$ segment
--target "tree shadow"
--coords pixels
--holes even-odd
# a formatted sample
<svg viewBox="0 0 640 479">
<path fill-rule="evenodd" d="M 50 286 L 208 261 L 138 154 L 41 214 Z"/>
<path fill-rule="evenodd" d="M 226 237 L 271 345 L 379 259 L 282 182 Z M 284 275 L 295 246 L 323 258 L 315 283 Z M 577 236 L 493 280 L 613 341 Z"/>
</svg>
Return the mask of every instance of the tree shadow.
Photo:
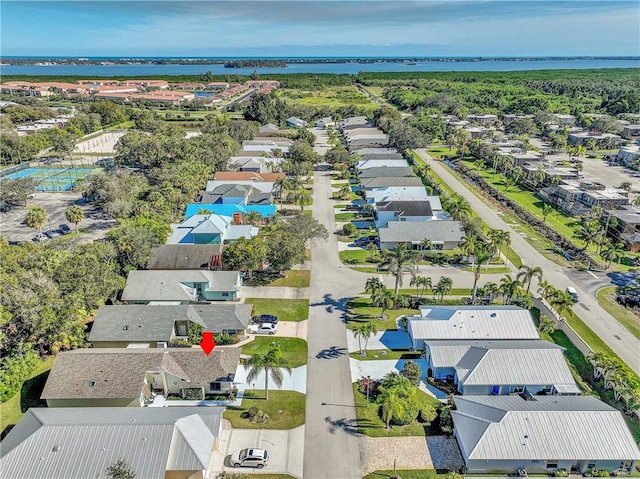
<svg viewBox="0 0 640 479">
<path fill-rule="evenodd" d="M 329 429 L 330 433 L 334 434 L 338 431 L 341 430 L 349 435 L 360 436 L 363 434 L 358 431 L 358 423 L 357 419 L 353 418 L 353 419 L 342 418 L 334 420 L 329 416 L 324 419 L 329 425 Z"/>
<path fill-rule="evenodd" d="M 24 413 L 31 407 L 47 407 L 46 401 L 40 399 L 43 390 L 47 380 L 50 370 L 46 371 L 25 381 L 22 386 L 21 390 L 20 405 L 21 412 Z"/>
<path fill-rule="evenodd" d="M 327 313 L 332 313 L 336 310 L 341 311 L 345 311 L 347 303 L 349 299 L 345 298 L 335 299 L 331 293 L 326 293 L 323 297 L 323 301 L 319 302 L 311 303 L 310 306 L 324 306 Z"/>
<path fill-rule="evenodd" d="M 317 359 L 331 359 L 348 354 L 348 348 L 342 348 L 334 346 L 329 347 L 331 348 L 321 350 L 316 356 Z"/>
</svg>

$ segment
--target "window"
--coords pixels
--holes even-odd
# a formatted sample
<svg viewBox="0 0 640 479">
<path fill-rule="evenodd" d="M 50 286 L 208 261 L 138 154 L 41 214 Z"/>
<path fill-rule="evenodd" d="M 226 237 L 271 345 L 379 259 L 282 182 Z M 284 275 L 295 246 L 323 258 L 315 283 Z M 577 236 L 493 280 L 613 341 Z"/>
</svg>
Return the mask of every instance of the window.
<svg viewBox="0 0 640 479">
<path fill-rule="evenodd" d="M 221 296 L 224 297 L 228 297 L 229 295 L 229 293 L 227 292 L 222 292 Z"/>
<path fill-rule="evenodd" d="M 213 391 L 220 391 L 221 389 L 221 383 L 219 382 L 211 382 L 210 385 L 210 390 Z"/>
<path fill-rule="evenodd" d="M 557 469 L 559 460 L 555 460 L 548 460 L 547 463 L 546 468 L 549 469 Z"/>
<path fill-rule="evenodd" d="M 516 393 L 522 393 L 524 390 L 524 386 L 520 385 L 517 385 L 513 387 L 513 392 Z"/>
</svg>

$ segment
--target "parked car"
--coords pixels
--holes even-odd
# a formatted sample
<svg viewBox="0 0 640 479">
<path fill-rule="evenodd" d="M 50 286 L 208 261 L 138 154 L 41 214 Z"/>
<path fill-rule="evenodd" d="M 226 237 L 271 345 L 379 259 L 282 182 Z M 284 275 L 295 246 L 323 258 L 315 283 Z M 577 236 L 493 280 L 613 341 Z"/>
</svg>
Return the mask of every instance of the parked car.
<svg viewBox="0 0 640 479">
<path fill-rule="evenodd" d="M 11 210 L 11 204 L 10 204 L 6 202 L 0 202 L 0 212 L 7 212 Z"/>
<path fill-rule="evenodd" d="M 38 233 L 34 236 L 33 241 L 38 242 L 43 242 L 48 240 L 49 239 L 45 234 L 41 233 Z"/>
<path fill-rule="evenodd" d="M 66 235 L 72 233 L 72 231 L 70 227 L 66 224 L 63 224 L 59 225 L 59 231 L 60 231 L 62 235 Z"/>
<path fill-rule="evenodd" d="M 269 455 L 267 451 L 263 449 L 246 448 L 246 449 L 237 450 L 232 453 L 230 461 L 232 467 L 236 468 L 239 467 L 254 467 L 261 469 L 268 464 L 269 459 Z"/>
<path fill-rule="evenodd" d="M 352 204 L 348 204 L 350 205 L 346 205 L 344 209 L 347 211 L 360 211 L 361 209 L 362 208 L 358 205 Z"/>
<path fill-rule="evenodd" d="M 258 325 L 254 325 L 250 327 L 250 332 L 253 334 L 268 334 L 272 335 L 276 333 L 278 329 L 278 325 L 271 323 L 263 323 Z"/>
<path fill-rule="evenodd" d="M 261 315 L 255 316 L 252 317 L 252 323 L 257 324 L 269 323 L 276 324 L 278 323 L 278 317 L 273 315 L 265 314 Z"/>
<path fill-rule="evenodd" d="M 50 230 L 44 233 L 49 238 L 53 239 L 61 236 L 61 232 L 57 230 Z"/>
<path fill-rule="evenodd" d="M 365 246 L 371 243 L 377 244 L 378 240 L 378 236 L 364 236 L 366 237 L 362 237 L 358 238 L 353 242 L 354 246 Z"/>
</svg>

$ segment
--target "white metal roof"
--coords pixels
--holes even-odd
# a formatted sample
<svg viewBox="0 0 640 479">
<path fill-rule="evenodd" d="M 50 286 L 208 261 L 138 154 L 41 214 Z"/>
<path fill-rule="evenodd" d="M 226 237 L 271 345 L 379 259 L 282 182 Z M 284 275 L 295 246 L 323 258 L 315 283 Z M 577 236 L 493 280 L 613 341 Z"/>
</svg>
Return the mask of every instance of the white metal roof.
<svg viewBox="0 0 640 479">
<path fill-rule="evenodd" d="M 455 398 L 457 410 L 452 413 L 463 456 L 471 460 L 545 460 L 549 459 L 568 460 L 632 460 L 640 458 L 640 451 L 629 430 L 621 413 L 591 396 L 537 396 L 532 400 L 525 400 L 517 396 L 465 396 Z"/>
</svg>

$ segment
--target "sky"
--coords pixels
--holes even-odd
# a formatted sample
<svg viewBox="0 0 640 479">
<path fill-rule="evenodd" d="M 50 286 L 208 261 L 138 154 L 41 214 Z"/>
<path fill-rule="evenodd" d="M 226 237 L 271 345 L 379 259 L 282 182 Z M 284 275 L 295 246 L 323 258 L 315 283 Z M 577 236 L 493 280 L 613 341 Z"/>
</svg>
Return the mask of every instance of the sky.
<svg viewBox="0 0 640 479">
<path fill-rule="evenodd" d="M 397 56 L 404 57 L 447 56 L 640 56 L 640 1 L 566 0 L 562 1 L 540 0 L 512 1 L 498 0 L 398 1 L 394 0 L 252 1 L 245 0 L 157 1 L 49 1 L 3 0 L 0 4 L 0 56 L 94 56 L 139 57 L 146 56 L 215 57 L 234 56 L 269 57 L 322 56 L 328 57 Z"/>
</svg>

